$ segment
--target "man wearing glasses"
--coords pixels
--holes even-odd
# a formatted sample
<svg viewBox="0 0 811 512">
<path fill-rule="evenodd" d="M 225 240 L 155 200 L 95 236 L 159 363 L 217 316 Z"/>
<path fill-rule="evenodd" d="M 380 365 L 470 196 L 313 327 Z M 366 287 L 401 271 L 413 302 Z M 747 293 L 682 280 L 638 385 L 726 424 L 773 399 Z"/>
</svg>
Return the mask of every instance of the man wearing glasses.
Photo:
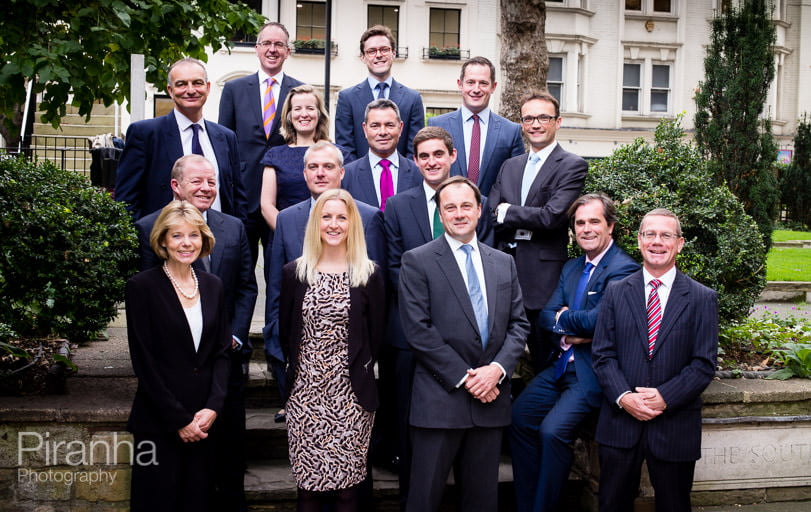
<svg viewBox="0 0 811 512">
<path fill-rule="evenodd" d="M 408 157 L 412 157 L 412 141 L 415 135 L 424 125 L 424 109 L 420 94 L 393 79 L 391 69 L 397 49 L 393 34 L 387 26 L 375 25 L 362 34 L 360 41 L 360 57 L 367 67 L 369 74 L 367 78 L 357 85 L 343 90 L 339 93 L 335 117 L 335 131 L 336 143 L 350 151 L 353 160 L 366 156 L 369 149 L 363 127 L 366 106 L 375 99 L 387 98 L 397 105 L 404 125 L 397 148 L 399 153 Z"/>
<path fill-rule="evenodd" d="M 561 125 L 559 103 L 555 97 L 546 92 L 530 92 L 521 99 L 521 116 L 522 130 L 530 144 L 530 153 L 508 159 L 503 165 L 488 197 L 495 214 L 496 246 L 514 256 L 528 321 L 532 324 L 527 341 L 536 373 L 551 363 L 551 356 L 558 353 L 549 333 L 538 327 L 538 314 L 547 303 L 557 285 L 562 268 L 567 259 L 567 210 L 582 192 L 588 167 L 585 160 L 562 149 L 554 138 Z"/>
<path fill-rule="evenodd" d="M 285 143 L 279 131 L 281 109 L 289 90 L 304 83 L 283 73 L 282 66 L 290 54 L 288 31 L 282 23 L 271 22 L 264 25 L 258 34 L 255 48 L 260 67 L 258 72 L 226 83 L 220 101 L 218 122 L 236 132 L 243 163 L 243 182 L 248 199 L 246 228 L 250 244 L 253 262 L 257 260 L 259 239 L 266 247 L 269 240 L 269 229 L 260 211 L 259 200 L 261 190 L 263 167 L 259 162 L 269 148 Z"/>
</svg>

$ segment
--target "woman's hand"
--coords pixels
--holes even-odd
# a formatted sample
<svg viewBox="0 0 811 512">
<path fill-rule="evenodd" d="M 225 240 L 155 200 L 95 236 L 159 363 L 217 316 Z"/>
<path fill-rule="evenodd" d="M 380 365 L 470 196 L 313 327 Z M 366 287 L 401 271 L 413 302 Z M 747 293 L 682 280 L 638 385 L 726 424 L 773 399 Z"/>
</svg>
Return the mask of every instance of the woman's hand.
<svg viewBox="0 0 811 512">
<path fill-rule="evenodd" d="M 181 439 L 185 443 L 199 441 L 208 437 L 207 433 L 200 428 L 196 415 L 191 423 L 177 431 Z"/>
<path fill-rule="evenodd" d="M 204 408 L 206 409 L 202 409 L 195 414 L 195 420 L 201 431 L 207 433 L 210 429 L 217 416 L 216 412 L 210 409 Z"/>
</svg>

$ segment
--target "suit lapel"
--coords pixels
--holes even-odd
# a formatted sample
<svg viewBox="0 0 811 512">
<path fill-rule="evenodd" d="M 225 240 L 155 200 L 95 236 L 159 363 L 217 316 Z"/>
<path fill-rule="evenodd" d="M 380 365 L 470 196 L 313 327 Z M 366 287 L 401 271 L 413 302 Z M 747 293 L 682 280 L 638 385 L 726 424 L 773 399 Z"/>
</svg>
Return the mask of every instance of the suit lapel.
<svg viewBox="0 0 811 512">
<path fill-rule="evenodd" d="M 428 217 L 428 210 L 422 187 L 416 188 L 415 186 L 414 193 L 410 197 L 409 204 L 413 218 L 416 219 L 417 226 L 424 240 L 424 244 L 432 240 L 433 236 L 431 232 L 430 221 Z"/>
<path fill-rule="evenodd" d="M 525 204 L 538 204 L 536 197 L 544 184 L 550 180 L 556 173 L 562 154 L 561 156 L 562 148 L 558 145 L 557 145 L 537 173 L 533 182 L 527 195 L 527 199 Z"/>
<path fill-rule="evenodd" d="M 637 338 L 640 343 L 640 348 L 644 350 L 646 355 L 648 350 L 647 333 L 647 322 L 645 298 L 645 285 L 642 271 L 640 270 L 625 282 L 626 289 L 624 294 L 625 306 L 625 310 L 630 316 L 632 322 L 636 329 L 636 333 L 622 333 L 623 336 Z"/>
<path fill-rule="evenodd" d="M 685 309 L 689 301 L 689 289 L 686 278 L 682 273 L 677 271 L 672 290 L 670 292 L 655 345 L 653 355 L 657 354 L 661 347 L 667 340 L 668 335 Z"/>
<path fill-rule="evenodd" d="M 213 210 L 209 210 L 207 214 L 208 220 L 207 224 L 211 230 L 214 237 L 220 243 L 215 243 L 210 256 L 210 265 L 211 273 L 215 274 L 219 274 L 220 265 L 223 257 L 224 244 L 223 241 L 225 234 L 223 227 L 223 220 L 221 216 L 217 215 L 217 212 Z"/>
<path fill-rule="evenodd" d="M 457 151 L 457 158 L 456 162 L 461 170 L 463 176 L 467 176 L 467 158 L 466 154 L 462 113 L 460 109 L 452 113 L 450 125 L 450 133 L 454 142 L 454 146 Z"/>
<path fill-rule="evenodd" d="M 308 199 L 296 205 L 296 214 L 294 218 L 293 235 L 294 246 L 296 257 L 300 256 L 303 251 L 303 242 L 306 226 L 310 211 L 310 200 Z M 296 258 L 291 258 L 290 261 L 291 261 Z"/>
<path fill-rule="evenodd" d="M 287 95 L 291 87 L 291 82 L 288 76 L 285 74 L 280 85 L 279 99 L 276 108 L 276 114 L 272 123 L 270 132 L 271 136 L 278 132 L 281 119 L 281 112 Z M 259 121 L 260 127 L 263 123 L 262 116 L 262 110 L 263 106 L 260 100 Z M 258 87 L 258 72 L 256 77 L 256 87 Z"/>
<path fill-rule="evenodd" d="M 168 162 L 174 162 L 184 154 L 180 133 L 173 109 L 164 118 L 163 134 L 166 138 L 160 141 L 155 142 L 163 148 L 164 160 Z"/>
<path fill-rule="evenodd" d="M 437 249 L 437 265 L 440 270 L 445 276 L 451 289 L 473 329 L 478 333 L 478 328 L 470 297 L 456 260 L 449 245 L 443 237 Z"/>
<path fill-rule="evenodd" d="M 525 171 L 529 156 L 529 153 L 525 153 L 519 161 L 516 169 L 515 167 L 516 174 L 512 184 L 513 189 L 512 191 L 515 204 L 520 204 L 521 200 L 521 191 L 523 175 Z M 532 186 L 527 198 L 526 204 L 530 204 L 529 199 L 532 195 Z"/>
<path fill-rule="evenodd" d="M 492 111 L 489 116 L 489 121 L 487 129 L 487 136 L 481 162 L 480 163 L 480 176 L 483 176 L 490 162 L 490 157 L 493 153 L 493 148 L 499 144 L 501 124 L 498 118 Z"/>
<path fill-rule="evenodd" d="M 373 206 L 378 208 L 380 207 L 374 182 L 374 178 L 371 167 L 368 155 L 361 156 L 361 161 L 357 169 L 358 173 L 357 178 L 364 196 L 374 200 Z"/>
<path fill-rule="evenodd" d="M 399 105 L 400 100 L 402 99 L 402 92 L 403 86 L 395 80 L 393 78 L 392 82 L 389 95 L 389 99 L 393 102 Z"/>
<path fill-rule="evenodd" d="M 246 100 L 250 105 L 254 105 L 249 110 L 254 118 L 254 122 L 261 127 L 263 125 L 262 114 L 263 105 L 261 96 L 256 95 L 259 89 L 259 83 L 258 72 L 248 76 L 250 77 L 245 83 L 243 94 L 246 94 Z M 250 98 L 253 93 L 254 98 L 251 102 Z"/>
<path fill-rule="evenodd" d="M 501 269 L 494 263 L 492 255 L 492 251 L 487 248 L 483 249 L 484 245 L 478 242 L 479 251 L 481 256 L 487 297 L 488 319 L 488 332 L 492 333 L 494 329 L 494 323 L 498 313 L 496 311 L 498 304 L 496 295 L 499 288 L 499 280 Z"/>
</svg>

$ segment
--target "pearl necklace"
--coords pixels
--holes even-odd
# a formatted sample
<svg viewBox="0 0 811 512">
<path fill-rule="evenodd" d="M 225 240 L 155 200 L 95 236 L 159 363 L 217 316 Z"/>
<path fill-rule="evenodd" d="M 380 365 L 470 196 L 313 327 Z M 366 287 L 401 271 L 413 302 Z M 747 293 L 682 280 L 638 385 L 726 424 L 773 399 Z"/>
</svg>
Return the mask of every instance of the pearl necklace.
<svg viewBox="0 0 811 512">
<path fill-rule="evenodd" d="M 179 284 L 168 268 L 167 262 L 165 260 L 163 267 L 165 273 L 172 283 L 173 285 L 180 294 L 188 299 L 193 299 L 197 295 L 199 287 L 198 279 L 195 272 L 194 268 L 190 267 L 192 275 L 194 282 L 194 289 L 192 293 L 187 293 Z"/>
</svg>

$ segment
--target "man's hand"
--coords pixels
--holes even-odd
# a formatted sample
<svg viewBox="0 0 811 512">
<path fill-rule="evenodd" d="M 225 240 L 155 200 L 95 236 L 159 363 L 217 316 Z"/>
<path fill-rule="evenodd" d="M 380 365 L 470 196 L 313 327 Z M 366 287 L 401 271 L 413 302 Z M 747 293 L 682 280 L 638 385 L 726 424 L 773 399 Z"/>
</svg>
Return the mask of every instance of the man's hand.
<svg viewBox="0 0 811 512">
<path fill-rule="evenodd" d="M 199 411 L 195 414 L 194 418 L 201 431 L 206 433 L 208 432 L 217 416 L 216 412 L 210 409 L 204 408 Z"/>
<path fill-rule="evenodd" d="M 483 403 L 488 403 L 493 401 L 497 398 L 500 393 L 499 389 L 496 386 L 491 392 L 485 395 L 481 398 L 479 400 Z"/>
<path fill-rule="evenodd" d="M 197 417 L 195 416 L 191 423 L 177 431 L 181 439 L 185 443 L 199 441 L 208 437 L 208 434 L 199 427 Z"/>
<path fill-rule="evenodd" d="M 561 314 L 570 309 L 566 306 L 565 306 L 560 309 L 560 310 L 556 312 L 555 317 L 555 322 L 557 323 Z"/>
<path fill-rule="evenodd" d="M 565 338 L 565 342 L 571 345 L 586 344 L 592 342 L 592 338 L 587 338 L 575 336 L 570 336 L 566 335 Z"/>
<path fill-rule="evenodd" d="M 659 411 L 664 411 L 667 406 L 660 392 L 655 388 L 637 387 L 635 391 L 641 395 L 645 404 L 651 409 Z"/>
<path fill-rule="evenodd" d="M 493 390 L 497 390 L 498 383 L 502 376 L 502 371 L 498 366 L 491 364 L 467 371 L 468 377 L 465 382 L 465 386 L 474 398 L 484 401 L 485 398 L 490 397 Z M 494 400 L 494 395 L 488 402 Z"/>
<path fill-rule="evenodd" d="M 637 393 L 626 393 L 620 400 L 620 406 L 635 418 L 641 421 L 649 421 L 662 413 L 662 411 L 651 408 L 645 401 L 647 394 Z"/>
</svg>

